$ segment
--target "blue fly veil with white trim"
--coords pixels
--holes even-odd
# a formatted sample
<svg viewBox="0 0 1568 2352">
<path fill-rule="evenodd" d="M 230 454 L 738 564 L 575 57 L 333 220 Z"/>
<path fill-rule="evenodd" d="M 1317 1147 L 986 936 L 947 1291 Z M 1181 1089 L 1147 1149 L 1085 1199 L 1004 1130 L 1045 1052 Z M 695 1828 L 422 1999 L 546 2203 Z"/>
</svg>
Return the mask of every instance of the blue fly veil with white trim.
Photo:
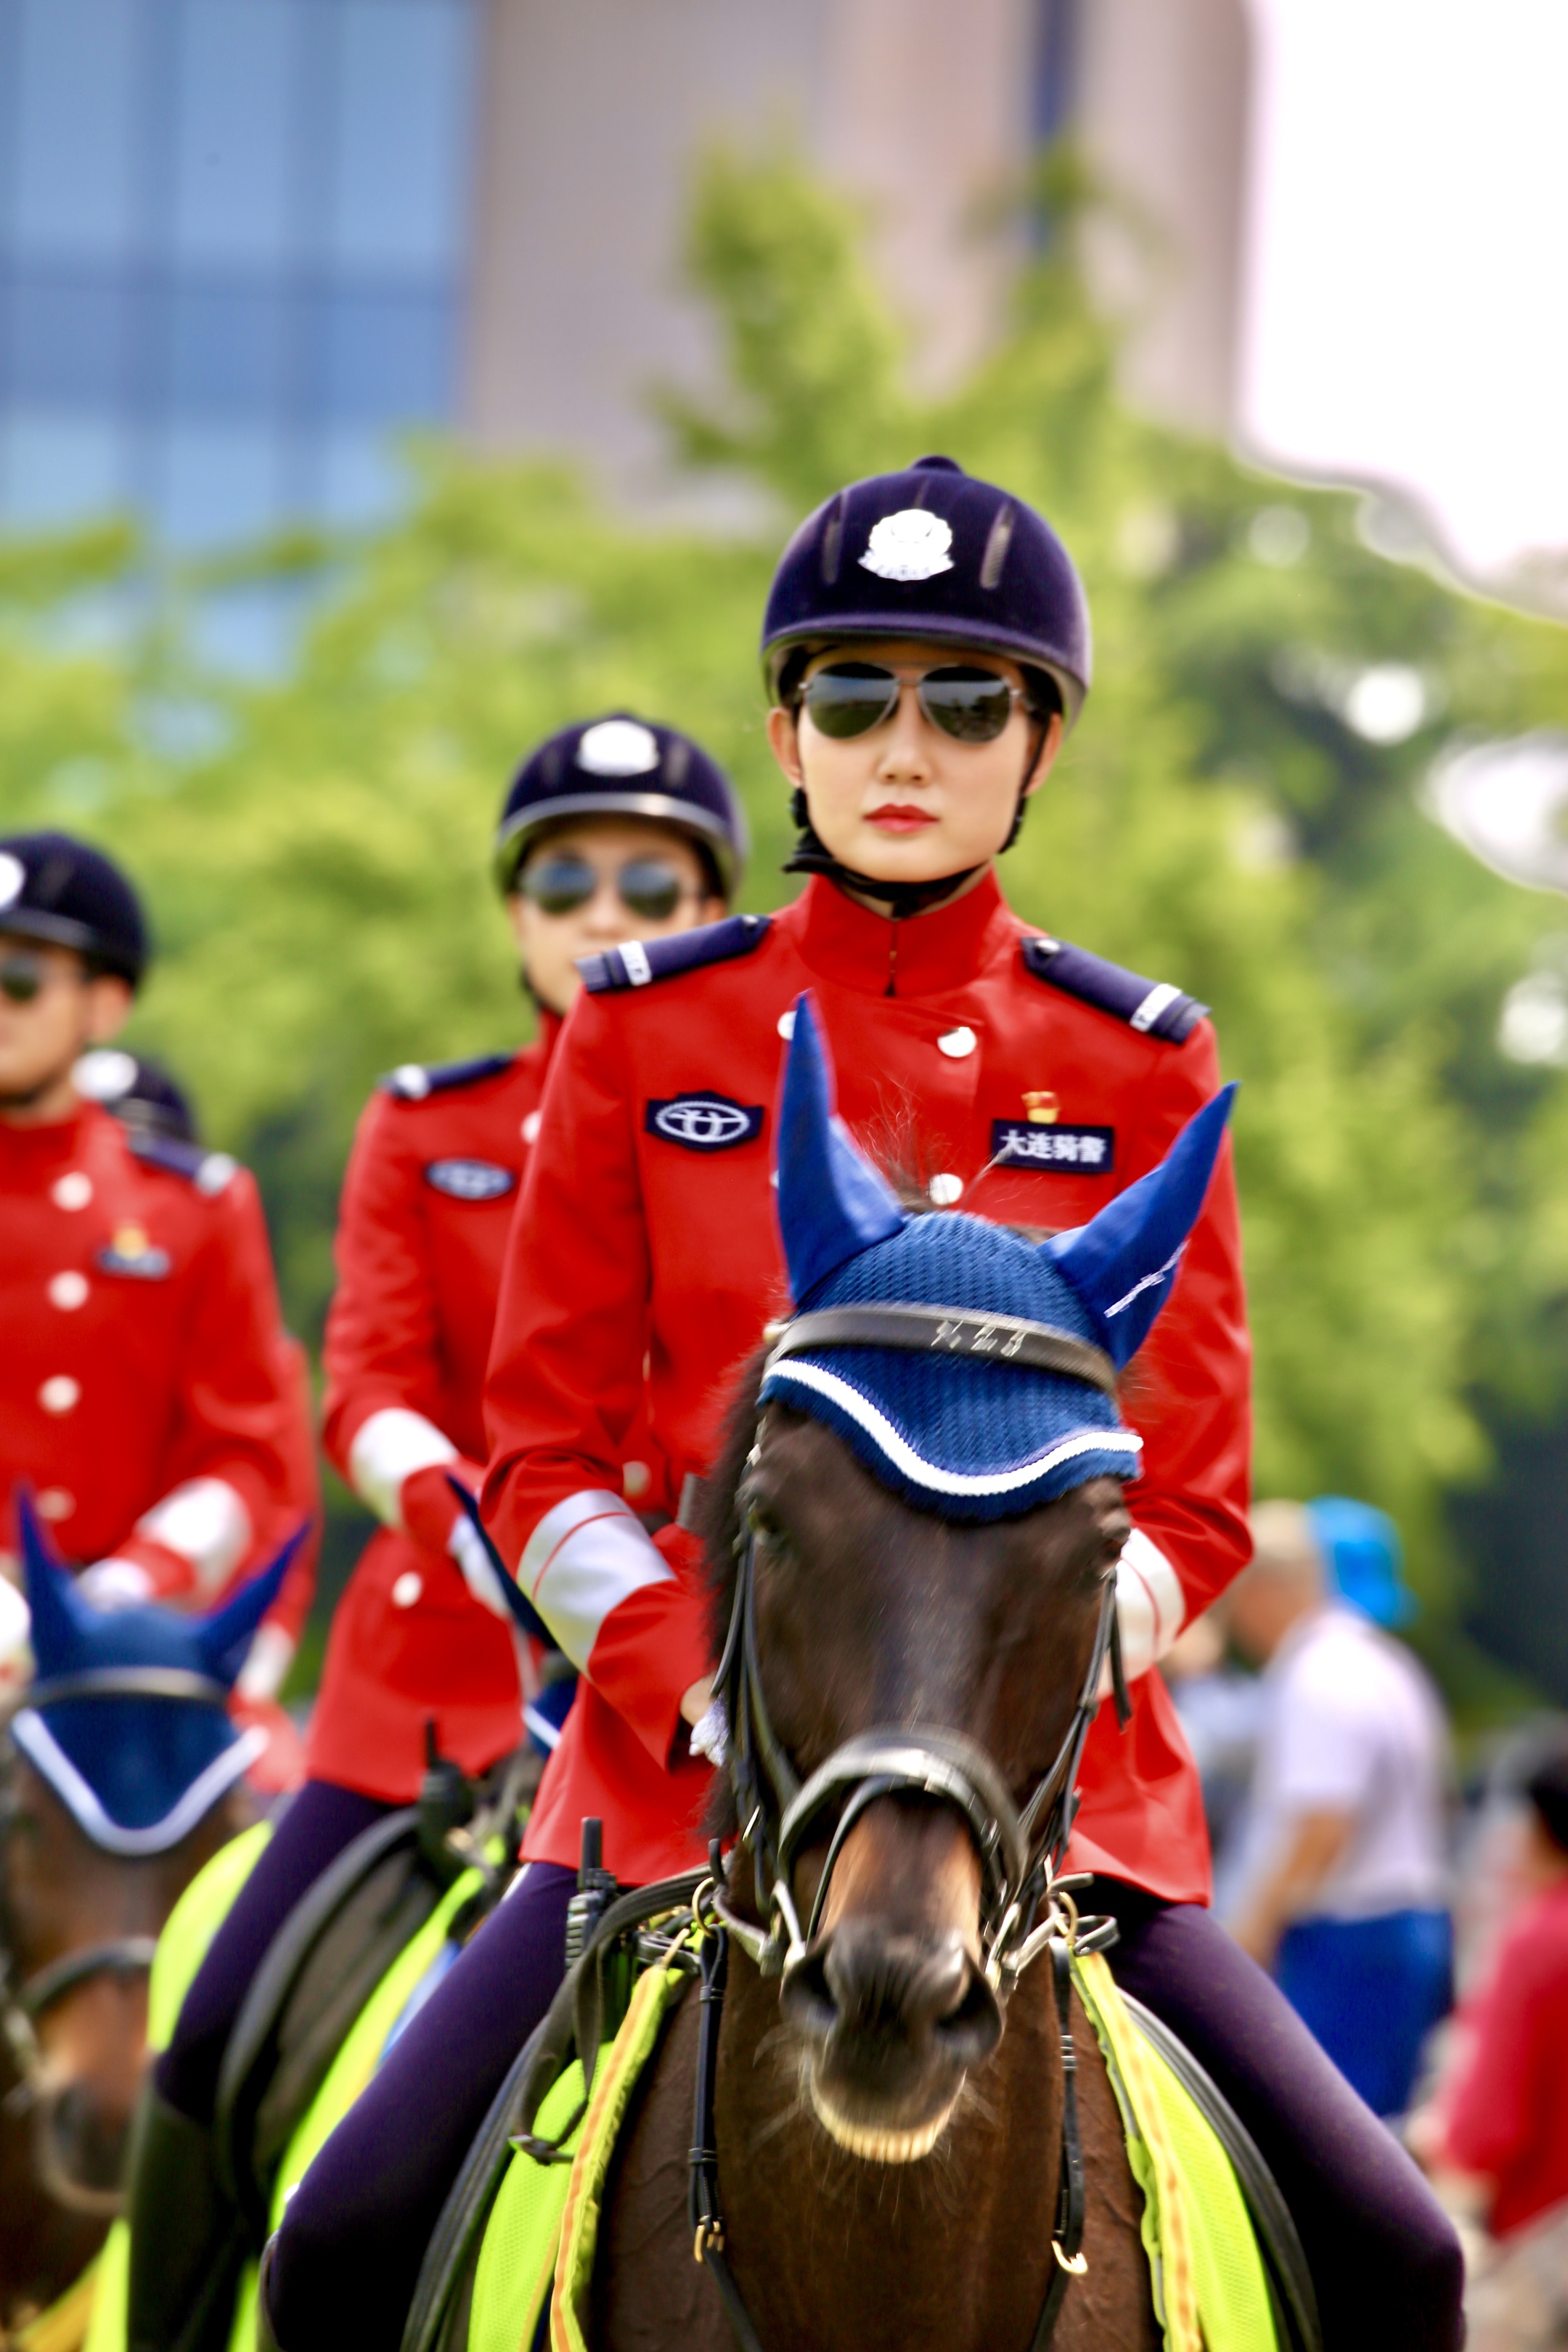
<svg viewBox="0 0 1568 2352">
<path fill-rule="evenodd" d="M 948 1519 L 988 1520 L 1026 1512 L 1099 1475 L 1136 1477 L 1142 1440 L 1121 1422 L 1109 1374 L 1130 1361 L 1173 1288 L 1186 1240 L 1202 1210 L 1236 1091 L 1227 1085 L 1191 1119 L 1162 1163 L 1121 1193 L 1087 1225 L 1037 1244 L 963 1212 L 911 1215 L 858 1148 L 835 1113 L 830 1065 L 809 994 L 798 1000 L 779 1107 L 777 1209 L 797 1318 L 839 1310 L 906 1307 L 954 1311 L 917 1345 L 812 1343 L 770 1357 L 759 1393 L 826 1423 L 885 1486 Z M 1016 1335 L 1019 1323 L 1058 1337 L 1063 1368 L 1046 1368 Z"/>
<path fill-rule="evenodd" d="M 154 1603 L 102 1612 L 84 1600 L 68 1569 L 56 1559 L 34 1505 L 24 1492 L 17 1505 L 37 1679 L 8 1727 L 10 1738 L 95 1844 L 110 1852 L 136 1856 L 164 1852 L 182 1842 L 258 1757 L 266 1735 L 237 1730 L 226 1706 L 257 1627 L 272 1603 L 307 1530 L 302 1526 L 268 1566 L 251 1576 L 227 1601 L 206 1614 L 185 1614 Z"/>
</svg>

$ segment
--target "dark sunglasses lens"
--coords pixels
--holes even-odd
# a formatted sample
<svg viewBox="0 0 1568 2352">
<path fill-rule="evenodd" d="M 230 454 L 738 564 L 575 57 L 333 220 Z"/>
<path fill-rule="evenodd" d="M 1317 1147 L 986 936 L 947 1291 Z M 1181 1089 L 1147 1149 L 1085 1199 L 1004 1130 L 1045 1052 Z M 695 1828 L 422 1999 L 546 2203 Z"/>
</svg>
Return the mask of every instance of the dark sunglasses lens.
<svg viewBox="0 0 1568 2352">
<path fill-rule="evenodd" d="M 34 1002 L 43 990 L 43 973 L 35 959 L 24 955 L 8 958 L 0 962 L 0 992 L 10 1003 L 20 1005 Z"/>
<path fill-rule="evenodd" d="M 599 882 L 594 867 L 584 859 L 565 856 L 545 857 L 527 869 L 522 878 L 522 892 L 544 913 L 554 916 L 565 915 L 586 904 L 595 896 Z"/>
<path fill-rule="evenodd" d="M 679 872 L 672 866 L 655 857 L 630 862 L 621 868 L 617 880 L 618 894 L 629 911 L 647 920 L 663 921 L 674 914 L 680 902 L 684 886 Z"/>
<path fill-rule="evenodd" d="M 1011 715 L 1012 698 L 1008 682 L 991 672 L 954 667 L 928 671 L 920 687 L 920 702 L 932 724 L 960 742 L 981 743 L 995 740 L 1005 730 Z"/>
<path fill-rule="evenodd" d="M 873 665 L 853 663 L 835 666 L 816 673 L 805 684 L 803 699 L 819 732 L 835 740 L 850 740 L 868 732 L 890 715 L 897 702 L 900 683 L 892 674 Z"/>
</svg>

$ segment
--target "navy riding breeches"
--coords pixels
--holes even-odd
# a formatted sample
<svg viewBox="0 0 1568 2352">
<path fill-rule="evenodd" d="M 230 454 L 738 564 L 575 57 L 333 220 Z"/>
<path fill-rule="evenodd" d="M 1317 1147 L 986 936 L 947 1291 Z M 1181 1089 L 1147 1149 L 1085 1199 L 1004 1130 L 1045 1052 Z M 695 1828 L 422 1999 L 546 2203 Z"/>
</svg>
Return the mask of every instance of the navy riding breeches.
<svg viewBox="0 0 1568 2352">
<path fill-rule="evenodd" d="M 157 2063 L 154 2080 L 164 2100 L 196 2123 L 211 2126 L 224 2050 L 252 1981 L 278 1930 L 305 1893 L 353 1840 L 395 1808 L 336 1783 L 311 1780 L 294 1795 L 218 1931 L 184 1999 L 172 2040 Z"/>
<path fill-rule="evenodd" d="M 1166 2023 L 1209 2074 L 1258 2145 L 1292 2214 L 1311 2270 L 1328 2352 L 1458 2352 L 1464 2341 L 1462 2253 L 1455 2232 L 1412 2159 L 1331 2063 L 1270 1978 L 1237 1948 L 1208 1911 L 1194 1906 L 1171 1906 L 1120 1882 L 1099 1877 L 1081 1897 L 1085 1913 L 1113 1913 L 1121 1933 L 1107 1957 L 1118 1984 Z"/>
<path fill-rule="evenodd" d="M 268 2307 L 278 2341 L 289 2352 L 397 2351 L 426 2245 L 456 2175 L 517 2053 L 545 2013 L 564 1972 L 565 1918 L 576 1873 L 553 1864 L 530 1863 L 391 2049 L 371 2084 L 326 2142 L 289 2200 L 273 2251 Z"/>
</svg>

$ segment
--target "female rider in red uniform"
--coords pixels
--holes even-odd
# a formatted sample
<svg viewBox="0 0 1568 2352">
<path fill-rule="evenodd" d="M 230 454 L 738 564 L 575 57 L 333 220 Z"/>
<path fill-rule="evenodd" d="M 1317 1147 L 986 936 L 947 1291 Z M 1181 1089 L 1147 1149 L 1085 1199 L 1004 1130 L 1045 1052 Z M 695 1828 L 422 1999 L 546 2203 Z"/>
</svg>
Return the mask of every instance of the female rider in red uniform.
<svg viewBox="0 0 1568 2352">
<path fill-rule="evenodd" d="M 484 1502 L 500 1551 L 584 1680 L 530 1824 L 527 1851 L 567 1883 L 584 1814 L 604 1818 L 605 1861 L 622 1880 L 643 1882 L 701 1862 L 710 1657 L 707 1594 L 692 1542 L 677 1524 L 650 1538 L 614 1487 L 621 1435 L 645 1405 L 677 1493 L 712 1462 L 726 1391 L 786 1293 L 768 1178 L 778 1064 L 797 994 L 813 991 L 837 1075 L 839 1111 L 866 1147 L 921 1163 L 932 1201 L 1028 1226 L 1075 1227 L 1156 1162 L 1218 1082 L 1214 1034 L 1190 998 L 1032 931 L 1006 908 L 993 872 L 1088 689 L 1089 620 L 1071 561 L 1039 516 L 941 458 L 842 491 L 800 527 L 778 569 L 764 627 L 773 750 L 796 793 L 806 891 L 776 919 L 741 917 L 686 940 L 617 948 L 594 962 L 552 1068 L 523 1217 L 512 1235 L 485 1401 L 492 1449 Z M 1228 1154 L 1188 1246 L 1180 1284 L 1142 1357 L 1131 1414 L 1144 1444 L 1118 1595 L 1134 1711 L 1124 1733 L 1105 1708 L 1086 1748 L 1070 1866 L 1098 1874 L 1092 1907 L 1119 1915 L 1121 1979 L 1186 2038 L 1266 2149 L 1298 2218 L 1333 2347 L 1458 2345 L 1458 2250 L 1417 2174 L 1343 2084 L 1273 1989 L 1209 1919 L 1207 1853 L 1194 1770 L 1153 1661 L 1246 1559 L 1248 1351 Z M 346 2329 L 368 2347 L 394 2347 L 440 2198 L 518 2043 L 507 1985 L 552 1935 L 542 1870 L 481 1931 L 301 2185 L 272 2252 L 268 2308 L 285 2352 L 314 2352 Z"/>
<path fill-rule="evenodd" d="M 441 1754 L 479 1776 L 520 1745 L 528 1659 L 479 1540 L 454 1498 L 449 1475 L 479 1490 L 484 1451 L 480 1394 L 508 1234 L 537 1127 L 546 1069 L 578 979 L 574 961 L 638 929 L 663 939 L 722 914 L 744 853 L 742 822 L 725 777 L 696 744 L 675 731 L 619 714 L 555 734 L 523 763 L 501 813 L 495 870 L 540 1014 L 538 1037 L 521 1052 L 433 1069 L 410 1065 L 395 1071 L 363 1112 L 345 1180 L 336 1245 L 339 1280 L 326 1330 L 325 1449 L 339 1473 L 382 1521 L 337 1607 L 308 1740 L 309 1777 L 211 1947 L 158 2067 L 133 2193 L 131 2341 L 138 2349 L 180 2344 L 228 2216 L 210 2153 L 214 2104 L 226 2041 L 271 1937 L 307 1888 L 359 1832 L 418 1793 L 430 1724 Z M 639 1511 L 669 1516 L 658 1461 L 635 1428 L 617 1470 L 617 1488 Z M 558 1685 L 527 1716 L 546 1745 L 554 1738 Z"/>
</svg>

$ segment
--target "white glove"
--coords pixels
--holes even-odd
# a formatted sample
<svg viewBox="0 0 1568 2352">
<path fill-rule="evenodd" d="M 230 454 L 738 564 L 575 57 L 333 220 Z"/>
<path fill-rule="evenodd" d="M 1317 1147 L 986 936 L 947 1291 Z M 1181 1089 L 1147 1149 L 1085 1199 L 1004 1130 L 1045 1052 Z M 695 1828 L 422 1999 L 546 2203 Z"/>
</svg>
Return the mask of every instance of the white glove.
<svg viewBox="0 0 1568 2352">
<path fill-rule="evenodd" d="M 499 1576 L 481 1537 L 466 1514 L 459 1514 L 447 1538 L 447 1549 L 456 1562 L 474 1600 L 510 1627 L 514 1621 Z"/>
<path fill-rule="evenodd" d="M 153 1597 L 153 1583 L 147 1570 L 136 1563 L 111 1556 L 87 1568 L 77 1580 L 77 1589 L 94 1609 L 107 1613 L 143 1604 Z"/>
</svg>

